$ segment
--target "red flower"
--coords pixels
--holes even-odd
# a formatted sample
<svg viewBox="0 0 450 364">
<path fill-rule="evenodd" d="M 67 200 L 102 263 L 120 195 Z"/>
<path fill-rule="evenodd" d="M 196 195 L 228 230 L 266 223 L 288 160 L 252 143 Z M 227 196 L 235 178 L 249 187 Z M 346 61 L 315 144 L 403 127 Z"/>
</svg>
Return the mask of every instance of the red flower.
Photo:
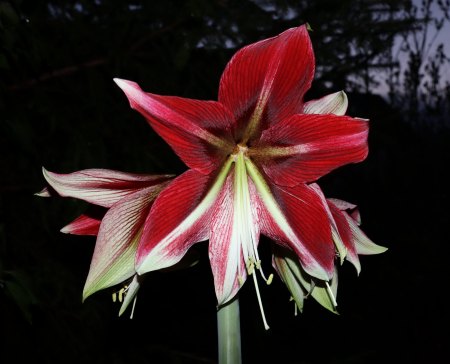
<svg viewBox="0 0 450 364">
<path fill-rule="evenodd" d="M 175 179 L 157 197 L 145 222 L 136 257 L 136 272 L 140 274 L 170 266 L 178 262 L 193 244 L 209 239 L 209 253 L 219 306 L 226 303 L 236 294 L 248 275 L 252 275 L 256 286 L 255 269 L 262 272 L 258 251 L 259 237 L 262 233 L 296 254 L 306 274 L 324 281 L 332 279 L 334 272 L 335 246 L 333 240 L 328 208 L 321 193 L 309 184 L 339 166 L 362 161 L 367 155 L 368 122 L 364 120 L 332 114 L 331 105 L 340 110 L 346 97 L 344 93 L 337 93 L 313 102 L 304 103 L 303 99 L 312 82 L 314 71 L 314 55 L 306 26 L 290 29 L 275 37 L 252 44 L 238 51 L 228 64 L 221 78 L 218 101 L 202 101 L 170 96 L 162 96 L 144 92 L 135 82 L 115 79 L 128 98 L 132 107 L 141 113 L 152 127 L 174 150 L 190 169 Z"/>
</svg>

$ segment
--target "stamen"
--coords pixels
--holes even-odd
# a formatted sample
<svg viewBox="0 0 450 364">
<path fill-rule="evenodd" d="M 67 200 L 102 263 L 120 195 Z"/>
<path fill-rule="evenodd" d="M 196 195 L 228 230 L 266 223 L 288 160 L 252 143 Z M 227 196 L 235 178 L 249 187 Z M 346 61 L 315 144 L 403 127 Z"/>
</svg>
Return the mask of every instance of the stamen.
<svg viewBox="0 0 450 364">
<path fill-rule="evenodd" d="M 294 316 L 297 316 L 298 307 L 296 301 L 295 303 L 294 297 L 291 296 L 289 300 L 290 302 L 293 301 L 294 301 Z"/>
<path fill-rule="evenodd" d="M 118 296 L 119 302 L 123 302 L 123 296 L 125 289 L 123 288 L 121 288 L 118 293 Z"/>
<path fill-rule="evenodd" d="M 128 286 L 126 285 L 124 285 L 121 289 L 112 293 L 112 301 L 115 302 L 118 300 L 120 302 L 124 301 L 123 300 L 124 295 L 125 296 L 128 289 Z"/>
<path fill-rule="evenodd" d="M 257 279 L 255 274 L 253 274 L 253 278 L 257 296 L 258 301 L 262 318 L 264 325 L 264 326 L 266 330 L 270 329 L 270 328 L 267 323 L 261 298 L 259 290 L 259 285 L 258 287 Z"/>
<path fill-rule="evenodd" d="M 135 307 L 137 298 L 137 294 L 134 298 L 131 312 L 130 317 L 130 319 L 133 319 Z"/>
<path fill-rule="evenodd" d="M 248 261 L 247 264 L 247 271 L 248 275 L 250 275 L 254 273 L 254 264 L 252 262 Z"/>
<path fill-rule="evenodd" d="M 273 277 L 273 274 L 269 275 L 269 278 L 266 278 L 262 269 L 261 264 L 261 260 L 257 260 L 255 263 L 256 269 L 258 269 L 261 275 L 261 276 L 268 286 L 269 285 L 270 285 L 272 281 Z M 256 254 L 257 256 L 257 252 L 256 250 Z"/>
<path fill-rule="evenodd" d="M 336 308 L 337 306 L 337 302 L 333 293 L 328 283 L 329 282 L 325 282 L 326 287 L 327 291 L 328 294 L 332 302 L 334 307 Z"/>
</svg>

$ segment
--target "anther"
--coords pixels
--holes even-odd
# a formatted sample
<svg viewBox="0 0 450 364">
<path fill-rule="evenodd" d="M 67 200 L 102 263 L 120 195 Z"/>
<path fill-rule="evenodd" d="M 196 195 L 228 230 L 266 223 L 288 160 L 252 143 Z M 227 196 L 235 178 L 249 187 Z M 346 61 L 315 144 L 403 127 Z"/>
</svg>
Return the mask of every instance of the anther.
<svg viewBox="0 0 450 364">
<path fill-rule="evenodd" d="M 119 290 L 118 295 L 119 302 L 122 302 L 123 300 L 123 294 L 125 290 L 124 288 L 123 288 Z"/>
<path fill-rule="evenodd" d="M 126 294 L 127 290 L 128 290 L 128 286 L 126 285 L 124 285 L 121 289 L 112 293 L 112 301 L 115 302 L 118 300 L 119 302 L 123 302 L 123 299 Z"/>
<path fill-rule="evenodd" d="M 244 281 L 243 277 L 239 275 L 238 277 L 238 281 L 240 286 L 243 286 L 244 282 Z"/>
</svg>

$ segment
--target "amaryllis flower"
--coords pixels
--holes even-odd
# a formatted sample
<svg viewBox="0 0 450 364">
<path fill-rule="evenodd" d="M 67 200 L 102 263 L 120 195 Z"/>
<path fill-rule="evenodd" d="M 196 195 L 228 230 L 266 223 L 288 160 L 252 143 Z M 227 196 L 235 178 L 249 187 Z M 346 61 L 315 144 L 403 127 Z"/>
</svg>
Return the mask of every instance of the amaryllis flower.
<svg viewBox="0 0 450 364">
<path fill-rule="evenodd" d="M 367 144 L 368 124 L 366 120 L 328 113 L 322 114 L 322 105 L 335 103 L 337 108 L 342 106 L 342 94 L 338 93 L 309 103 L 302 101 L 313 80 L 315 63 L 312 47 L 306 26 L 286 30 L 277 36 L 246 46 L 236 53 L 228 64 L 220 80 L 218 101 L 205 101 L 146 93 L 134 82 L 121 79 L 114 79 L 128 98 L 131 106 L 143 115 L 156 132 L 168 143 L 189 168 L 160 193 L 153 205 L 145 223 L 136 257 L 136 272 L 140 274 L 170 266 L 179 261 L 193 244 L 209 239 L 209 253 L 218 304 L 222 305 L 234 297 L 248 275 L 252 275 L 257 289 L 256 269 L 262 273 L 258 250 L 259 237 L 262 233 L 295 253 L 306 273 L 323 281 L 330 281 L 334 274 L 335 248 L 327 210 L 322 197 L 308 184 L 340 166 L 364 160 L 368 152 Z"/>
<path fill-rule="evenodd" d="M 83 300 L 97 291 L 126 282 L 130 284 L 126 288 L 128 292 L 122 306 L 119 314 L 122 314 L 139 288 L 139 282 L 135 270 L 135 257 L 140 237 L 142 233 L 145 220 L 156 197 L 174 176 L 168 175 L 148 175 L 134 174 L 102 169 L 89 169 L 67 174 L 57 174 L 43 169 L 44 176 L 52 189 L 46 188 L 36 195 L 43 196 L 50 196 L 52 191 L 64 197 L 70 197 L 84 200 L 95 206 L 66 226 L 61 231 L 65 233 L 80 235 L 95 235 L 97 238 L 88 276 L 83 291 Z"/>
</svg>

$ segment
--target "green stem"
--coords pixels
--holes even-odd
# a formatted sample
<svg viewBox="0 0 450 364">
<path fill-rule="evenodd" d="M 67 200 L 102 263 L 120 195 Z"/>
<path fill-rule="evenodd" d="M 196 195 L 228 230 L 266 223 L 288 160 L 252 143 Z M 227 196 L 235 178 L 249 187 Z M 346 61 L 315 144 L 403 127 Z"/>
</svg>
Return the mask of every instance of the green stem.
<svg viewBox="0 0 450 364">
<path fill-rule="evenodd" d="M 239 302 L 237 295 L 236 297 L 225 305 L 220 307 L 217 312 L 218 338 L 218 344 L 219 364 L 241 364 L 241 348 L 240 325 Z"/>
</svg>

